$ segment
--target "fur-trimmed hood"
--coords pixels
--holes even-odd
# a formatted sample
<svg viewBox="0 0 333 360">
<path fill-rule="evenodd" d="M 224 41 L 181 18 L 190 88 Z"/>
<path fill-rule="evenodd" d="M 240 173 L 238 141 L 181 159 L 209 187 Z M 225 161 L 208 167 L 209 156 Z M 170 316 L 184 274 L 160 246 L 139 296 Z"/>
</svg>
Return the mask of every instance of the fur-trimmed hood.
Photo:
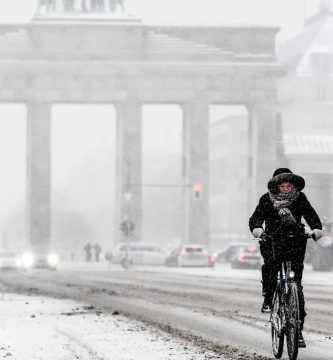
<svg viewBox="0 0 333 360">
<path fill-rule="evenodd" d="M 304 178 L 298 175 L 294 174 L 293 174 L 291 170 L 287 168 L 280 168 L 274 171 L 273 177 L 269 180 L 267 187 L 268 186 L 269 191 L 270 191 L 276 195 L 279 191 L 278 186 L 284 182 L 289 182 L 294 185 L 295 190 L 299 192 L 303 190 L 305 186 L 305 182 Z"/>
</svg>

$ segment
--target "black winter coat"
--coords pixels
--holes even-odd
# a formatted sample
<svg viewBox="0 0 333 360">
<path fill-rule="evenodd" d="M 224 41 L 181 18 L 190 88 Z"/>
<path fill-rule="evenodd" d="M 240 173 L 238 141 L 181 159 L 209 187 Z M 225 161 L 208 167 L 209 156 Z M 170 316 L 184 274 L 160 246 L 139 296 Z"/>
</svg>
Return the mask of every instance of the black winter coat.
<svg viewBox="0 0 333 360">
<path fill-rule="evenodd" d="M 254 228 L 262 228 L 265 221 L 265 231 L 267 235 L 271 235 L 277 231 L 281 226 L 281 218 L 278 213 L 269 197 L 269 193 L 268 192 L 260 198 L 259 203 L 249 221 L 249 226 L 252 233 Z M 311 229 L 322 229 L 322 225 L 318 215 L 311 205 L 306 196 L 303 192 L 300 192 L 298 197 L 291 205 L 287 207 L 291 212 L 297 223 L 300 224 L 301 222 L 301 218 L 304 217 L 304 218 Z"/>
</svg>

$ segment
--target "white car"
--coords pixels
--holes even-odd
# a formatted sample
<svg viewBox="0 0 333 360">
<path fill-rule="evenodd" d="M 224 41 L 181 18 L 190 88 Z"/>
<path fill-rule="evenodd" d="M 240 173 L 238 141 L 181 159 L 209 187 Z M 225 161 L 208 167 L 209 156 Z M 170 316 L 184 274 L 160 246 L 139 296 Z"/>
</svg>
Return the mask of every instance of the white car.
<svg viewBox="0 0 333 360">
<path fill-rule="evenodd" d="M 11 251 L 1 250 L 0 253 L 0 269 L 11 269 L 15 270 L 20 268 L 21 266 L 21 262 L 20 258 L 16 253 Z"/>
<path fill-rule="evenodd" d="M 207 250 L 205 246 L 198 244 L 187 244 L 189 245 L 181 246 L 177 247 L 167 258 L 165 265 L 168 266 L 176 266 L 180 267 L 184 266 L 193 267 L 210 267 L 214 266 L 215 258 L 210 255 Z"/>
<path fill-rule="evenodd" d="M 159 246 L 151 243 L 131 242 L 129 247 L 130 257 L 132 264 L 151 265 L 164 265 L 167 256 L 167 252 Z M 127 243 L 119 244 L 113 257 L 113 263 L 120 263 L 126 257 L 127 249 Z"/>
</svg>

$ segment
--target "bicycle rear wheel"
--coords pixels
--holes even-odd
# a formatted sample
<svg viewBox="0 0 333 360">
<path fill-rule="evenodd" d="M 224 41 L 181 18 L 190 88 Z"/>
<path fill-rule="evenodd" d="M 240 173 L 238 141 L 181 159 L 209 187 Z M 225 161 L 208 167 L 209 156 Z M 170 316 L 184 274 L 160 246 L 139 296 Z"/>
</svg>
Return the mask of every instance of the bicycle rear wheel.
<svg viewBox="0 0 333 360">
<path fill-rule="evenodd" d="M 270 321 L 271 323 L 272 345 L 273 353 L 276 359 L 280 359 L 282 357 L 284 344 L 284 332 L 282 326 L 282 317 L 281 310 L 282 312 L 281 293 L 276 290 L 274 297 L 273 303 L 273 307 Z"/>
<path fill-rule="evenodd" d="M 299 307 L 299 300 L 297 286 L 294 282 L 288 284 L 288 292 L 286 304 L 286 311 L 287 319 L 286 333 L 288 354 L 290 360 L 296 360 L 298 353 L 298 346 L 299 326 L 300 322 Z"/>
</svg>

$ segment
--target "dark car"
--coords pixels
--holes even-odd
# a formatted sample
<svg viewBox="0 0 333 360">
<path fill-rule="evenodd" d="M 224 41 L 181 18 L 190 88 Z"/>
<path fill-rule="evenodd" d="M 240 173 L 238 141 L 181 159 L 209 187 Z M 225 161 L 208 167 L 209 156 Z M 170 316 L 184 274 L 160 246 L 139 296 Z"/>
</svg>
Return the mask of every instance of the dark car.
<svg viewBox="0 0 333 360">
<path fill-rule="evenodd" d="M 259 250 L 256 246 L 250 245 L 246 246 L 243 246 L 238 248 L 237 252 L 235 253 L 231 259 L 230 264 L 231 262 L 231 268 L 236 269 L 245 268 L 258 269 L 261 267 L 262 263 L 261 255 Z"/>
<path fill-rule="evenodd" d="M 332 271 L 333 265 L 333 223 L 326 220 L 323 220 L 323 237 L 319 240 L 317 242 L 313 241 L 307 241 L 307 249 L 305 258 L 305 262 L 312 264 L 313 271 Z"/>
<path fill-rule="evenodd" d="M 214 266 L 214 257 L 210 255 L 204 245 L 192 244 L 187 244 L 189 245 L 180 246 L 173 250 L 167 258 L 165 262 L 165 266 L 184 267 L 210 267 Z"/>
</svg>

